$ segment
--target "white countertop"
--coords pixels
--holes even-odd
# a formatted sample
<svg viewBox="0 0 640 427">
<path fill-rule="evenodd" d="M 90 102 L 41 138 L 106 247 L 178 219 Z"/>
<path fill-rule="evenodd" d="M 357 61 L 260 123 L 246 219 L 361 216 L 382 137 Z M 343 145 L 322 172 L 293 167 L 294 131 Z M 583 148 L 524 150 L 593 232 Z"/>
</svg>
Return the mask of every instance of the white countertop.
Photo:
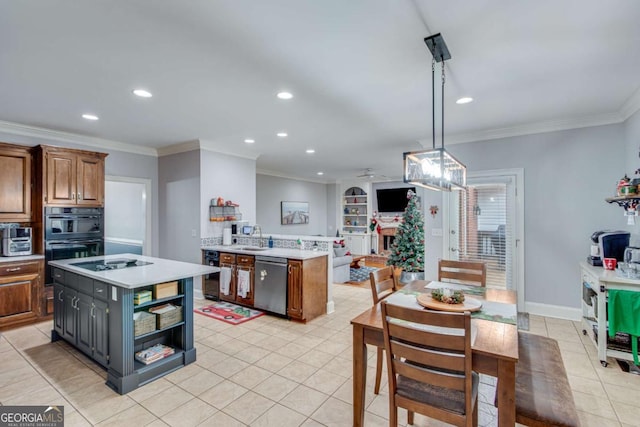
<svg viewBox="0 0 640 427">
<path fill-rule="evenodd" d="M 606 270 L 602 267 L 596 267 L 584 261 L 580 263 L 581 267 L 585 269 L 593 275 L 597 277 L 599 281 L 611 283 L 618 283 L 630 285 L 640 286 L 640 279 L 631 279 L 618 276 L 617 272 L 613 270 Z"/>
<path fill-rule="evenodd" d="M 227 246 L 223 245 L 214 245 L 210 246 L 204 246 L 200 248 L 203 250 L 213 250 L 223 252 L 244 254 L 249 255 L 273 257 L 302 260 L 315 258 L 328 255 L 328 252 L 324 251 L 317 251 L 281 248 L 266 248 L 266 250 L 246 250 L 241 248 L 251 245 L 231 245 Z"/>
<path fill-rule="evenodd" d="M 40 260 L 44 259 L 44 255 L 26 255 L 22 256 L 17 256 L 3 257 L 5 256 L 0 257 L 0 263 L 13 262 L 27 261 L 36 260 Z"/>
<path fill-rule="evenodd" d="M 49 261 L 50 265 L 87 277 L 109 283 L 123 288 L 134 288 L 186 278 L 203 275 L 219 271 L 219 268 L 205 265 L 190 263 L 132 254 L 117 254 L 112 255 Z M 100 271 L 91 271 L 71 264 L 102 260 L 123 259 L 121 258 L 134 259 L 148 262 L 152 264 L 119 269 Z"/>
</svg>

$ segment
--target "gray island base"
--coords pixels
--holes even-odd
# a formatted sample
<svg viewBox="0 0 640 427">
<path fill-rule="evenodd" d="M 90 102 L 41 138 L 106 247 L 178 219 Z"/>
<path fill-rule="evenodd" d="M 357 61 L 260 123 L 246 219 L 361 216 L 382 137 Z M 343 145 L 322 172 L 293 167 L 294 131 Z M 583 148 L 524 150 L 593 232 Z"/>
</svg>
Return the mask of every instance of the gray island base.
<svg viewBox="0 0 640 427">
<path fill-rule="evenodd" d="M 49 263 L 54 281 L 54 328 L 52 332 L 52 341 L 63 339 L 77 348 L 93 360 L 107 369 L 107 385 L 120 394 L 124 394 L 193 362 L 197 359 L 193 331 L 193 277 L 217 271 L 214 267 L 130 254 L 119 254 L 96 257 L 53 261 Z M 171 354 L 146 363 L 137 359 L 135 355 L 156 345 L 160 345 Z M 96 271 L 84 263 L 94 261 L 107 265 L 109 269 Z M 149 314 L 163 308 L 171 310 L 161 314 Z M 134 322 L 134 315 L 138 318 L 141 323 Z M 136 293 L 141 299 L 135 302 Z"/>
</svg>

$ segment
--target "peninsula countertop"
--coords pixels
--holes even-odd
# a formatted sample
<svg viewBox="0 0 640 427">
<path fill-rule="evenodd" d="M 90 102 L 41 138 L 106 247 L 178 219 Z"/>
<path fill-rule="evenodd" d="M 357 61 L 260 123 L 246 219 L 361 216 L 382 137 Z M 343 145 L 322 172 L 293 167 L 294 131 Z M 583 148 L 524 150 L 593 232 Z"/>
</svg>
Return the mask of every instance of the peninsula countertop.
<svg viewBox="0 0 640 427">
<path fill-rule="evenodd" d="M 212 245 L 210 246 L 202 246 L 201 250 L 213 250 L 222 252 L 271 257 L 278 257 L 282 258 L 302 260 L 315 258 L 323 256 L 328 256 L 328 252 L 324 251 L 318 251 L 294 249 L 282 248 L 259 248 L 248 245 Z"/>
<path fill-rule="evenodd" d="M 87 277 L 125 288 L 131 289 L 174 280 L 203 275 L 219 271 L 219 268 L 198 264 L 132 254 L 116 254 L 111 255 L 50 261 L 49 265 Z M 144 261 L 150 264 L 102 271 L 94 271 L 73 265 L 93 261 L 124 259 L 122 258 Z"/>
</svg>

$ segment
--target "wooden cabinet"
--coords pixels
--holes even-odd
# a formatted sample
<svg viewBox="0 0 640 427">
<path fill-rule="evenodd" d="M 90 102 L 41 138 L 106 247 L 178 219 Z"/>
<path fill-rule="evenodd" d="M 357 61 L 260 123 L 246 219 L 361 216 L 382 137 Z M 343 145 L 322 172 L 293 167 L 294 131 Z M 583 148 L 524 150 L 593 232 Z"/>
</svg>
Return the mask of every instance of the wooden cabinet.
<svg viewBox="0 0 640 427">
<path fill-rule="evenodd" d="M 42 281 L 42 261 L 24 261 L 20 262 L 12 262 L 0 263 L 0 329 L 17 326 L 36 321 L 40 315 L 40 289 Z"/>
<path fill-rule="evenodd" d="M 36 169 L 41 176 L 38 188 L 42 190 L 42 205 L 67 205 L 104 206 L 104 165 L 106 154 L 79 150 L 66 149 L 41 145 L 36 148 Z"/>
<path fill-rule="evenodd" d="M 220 268 L 231 268 L 231 275 L 228 294 L 224 294 L 221 289 L 218 296 L 221 300 L 238 303 L 244 305 L 253 306 L 254 302 L 254 293 L 255 285 L 254 281 L 255 261 L 255 257 L 250 255 L 225 253 L 220 253 Z M 245 296 L 240 296 L 239 287 L 240 280 L 247 280 L 249 285 Z M 222 281 L 222 272 L 221 279 Z"/>
<path fill-rule="evenodd" d="M 0 143 L 0 222 L 30 222 L 32 217 L 31 203 L 32 169 L 32 156 L 28 147 L 9 144 Z"/>
<path fill-rule="evenodd" d="M 220 253 L 220 262 L 219 266 L 221 269 L 226 268 L 230 268 L 230 281 L 228 289 L 228 294 L 223 292 L 222 284 L 220 284 L 220 289 L 219 296 L 220 300 L 231 302 L 235 302 L 236 289 L 235 278 L 236 256 L 235 254 L 227 253 Z M 221 270 L 220 276 L 220 280 L 223 281 L 223 273 Z"/>
<path fill-rule="evenodd" d="M 290 318 L 304 321 L 308 321 L 318 316 L 326 313 L 327 297 L 327 257 L 323 256 L 305 260 L 294 260 L 290 259 L 288 262 L 288 297 L 287 314 Z"/>
<path fill-rule="evenodd" d="M 303 265 L 302 261 L 296 260 L 288 260 L 288 277 L 287 281 L 288 287 L 288 302 L 287 313 L 289 317 L 297 319 L 302 319 L 303 317 L 302 303 L 303 295 L 302 288 L 303 290 Z"/>
</svg>

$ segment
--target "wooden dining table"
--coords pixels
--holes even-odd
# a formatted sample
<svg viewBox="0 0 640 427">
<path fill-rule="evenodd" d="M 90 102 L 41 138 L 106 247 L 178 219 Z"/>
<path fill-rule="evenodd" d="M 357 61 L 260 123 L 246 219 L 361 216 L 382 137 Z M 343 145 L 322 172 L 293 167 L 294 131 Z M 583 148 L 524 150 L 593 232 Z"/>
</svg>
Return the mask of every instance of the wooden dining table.
<svg viewBox="0 0 640 427">
<path fill-rule="evenodd" d="M 518 337 L 517 324 L 504 323 L 498 321 L 472 318 L 472 326 L 478 329 L 472 346 L 472 365 L 474 371 L 496 377 L 497 381 L 496 393 L 498 408 L 498 426 L 511 427 L 515 426 L 515 367 L 518 360 Z M 351 320 L 353 336 L 353 426 L 364 426 L 365 397 L 367 362 L 367 344 L 383 347 L 383 328 L 380 305 L 378 303 Z M 484 296 L 472 295 L 475 299 L 503 303 L 516 305 L 516 291 L 487 288 Z M 424 288 L 430 281 L 416 280 L 405 286 L 400 292 L 408 290 L 413 292 L 426 293 L 431 291 Z"/>
</svg>

